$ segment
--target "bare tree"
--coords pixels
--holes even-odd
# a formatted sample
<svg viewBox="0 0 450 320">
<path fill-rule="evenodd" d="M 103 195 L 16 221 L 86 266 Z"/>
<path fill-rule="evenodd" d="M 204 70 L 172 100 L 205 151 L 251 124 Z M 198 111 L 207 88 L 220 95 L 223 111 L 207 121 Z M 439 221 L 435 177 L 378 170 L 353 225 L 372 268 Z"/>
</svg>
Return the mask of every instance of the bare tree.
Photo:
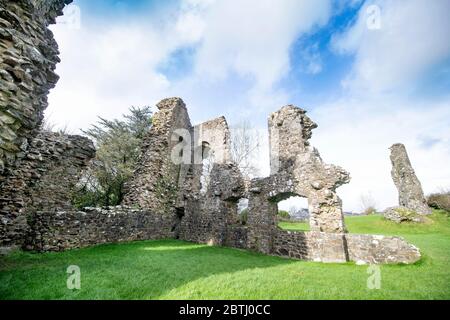
<svg viewBox="0 0 450 320">
<path fill-rule="evenodd" d="M 245 179 L 249 179 L 253 178 L 259 174 L 259 170 L 255 164 L 259 155 L 261 144 L 261 138 L 259 132 L 253 128 L 249 121 L 245 120 L 230 128 L 231 130 L 231 154 L 232 158 L 241 171 Z"/>
<path fill-rule="evenodd" d="M 428 195 L 427 198 L 427 202 L 430 207 L 436 209 L 444 210 L 448 212 L 450 212 L 450 188 L 446 188 L 440 187 L 437 192 Z"/>
<path fill-rule="evenodd" d="M 371 214 L 376 213 L 376 208 L 377 204 L 371 192 L 369 192 L 365 194 L 361 194 L 360 199 L 361 206 L 362 208 L 362 212 L 366 214 Z"/>
<path fill-rule="evenodd" d="M 296 206 L 291 206 L 288 211 L 290 216 L 293 217 L 296 215 L 299 210 Z"/>
</svg>

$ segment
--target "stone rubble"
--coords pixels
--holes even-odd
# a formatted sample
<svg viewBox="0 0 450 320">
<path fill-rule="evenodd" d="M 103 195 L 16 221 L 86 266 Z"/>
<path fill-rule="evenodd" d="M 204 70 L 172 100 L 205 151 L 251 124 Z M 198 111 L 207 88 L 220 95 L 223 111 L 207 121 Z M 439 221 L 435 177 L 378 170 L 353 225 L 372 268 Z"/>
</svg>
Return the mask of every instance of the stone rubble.
<svg viewBox="0 0 450 320">
<path fill-rule="evenodd" d="M 391 207 L 386 209 L 383 213 L 384 218 L 391 221 L 398 223 L 407 222 L 413 222 L 420 223 L 425 221 L 423 217 L 423 215 L 420 215 L 414 211 L 402 206 L 398 206 L 400 207 Z"/>
</svg>

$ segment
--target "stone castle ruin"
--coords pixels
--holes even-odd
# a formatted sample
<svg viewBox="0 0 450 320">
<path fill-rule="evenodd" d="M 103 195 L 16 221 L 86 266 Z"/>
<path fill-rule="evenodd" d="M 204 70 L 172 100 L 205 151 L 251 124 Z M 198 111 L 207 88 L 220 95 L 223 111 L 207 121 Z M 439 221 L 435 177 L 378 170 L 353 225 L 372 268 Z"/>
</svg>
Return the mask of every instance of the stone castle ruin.
<svg viewBox="0 0 450 320">
<path fill-rule="evenodd" d="M 270 115 L 269 120 L 271 175 L 246 182 L 230 154 L 230 131 L 224 116 L 198 125 L 192 125 L 184 102 L 179 98 L 164 99 L 157 106 L 159 111 L 154 115 L 153 125 L 144 140 L 140 162 L 132 180 L 126 186 L 126 194 L 122 206 L 105 208 L 86 208 L 78 211 L 70 204 L 71 192 L 95 152 L 91 141 L 83 137 L 40 132 L 38 128 L 45 108 L 47 91 L 56 83 L 57 77 L 53 72 L 57 57 L 57 47 L 47 27 L 70 1 L 54 0 L 21 0 L 16 2 L 0 0 L 0 75 L 2 79 L 0 90 L 0 157 L 2 165 L 0 184 L 0 247 L 19 246 L 28 250 L 43 251 L 55 251 L 113 242 L 169 238 L 252 250 L 268 254 L 307 260 L 327 262 L 390 263 L 413 263 L 420 258 L 419 249 L 397 237 L 349 234 L 345 228 L 341 202 L 335 190 L 350 180 L 348 173 L 342 168 L 324 163 L 317 150 L 308 143 L 313 131 L 317 126 L 306 114 L 305 110 L 289 105 Z M 277 203 L 294 195 L 307 198 L 310 212 L 310 232 L 282 231 L 277 225 Z M 248 219 L 246 226 L 238 222 L 238 201 L 244 198 L 249 198 Z"/>
</svg>

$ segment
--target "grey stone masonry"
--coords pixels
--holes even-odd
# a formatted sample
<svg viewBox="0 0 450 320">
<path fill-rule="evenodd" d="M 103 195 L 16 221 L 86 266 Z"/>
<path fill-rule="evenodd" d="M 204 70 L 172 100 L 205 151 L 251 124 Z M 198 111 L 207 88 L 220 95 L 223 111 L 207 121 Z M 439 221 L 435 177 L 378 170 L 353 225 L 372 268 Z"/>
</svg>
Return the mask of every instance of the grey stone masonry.
<svg viewBox="0 0 450 320">
<path fill-rule="evenodd" d="M 398 190 L 399 196 L 399 205 L 407 208 L 420 214 L 431 214 L 431 210 L 427 204 L 420 181 L 417 177 L 409 159 L 405 146 L 399 143 L 391 146 L 390 149 L 391 153 L 390 157 L 392 165 L 392 170 L 391 172 L 392 178 Z"/>
<path fill-rule="evenodd" d="M 317 149 L 311 146 L 309 142 L 313 131 L 318 126 L 306 114 L 305 110 L 294 106 L 288 105 L 273 113 L 269 118 L 270 151 L 271 163 L 271 173 L 269 197 L 275 201 L 284 200 L 281 198 L 293 195 L 307 198 L 310 212 L 310 226 L 312 231 L 340 233 L 345 231 L 341 200 L 336 193 L 336 188 L 350 181 L 349 174 L 340 167 L 324 163 L 321 158 Z"/>
<path fill-rule="evenodd" d="M 63 7 L 73 1 L 69 0 L 17 0 L 13 1 L 1 0 L 0 5 L 0 186 L 9 174 L 9 169 L 19 160 L 25 156 L 28 146 L 37 133 L 43 118 L 43 113 L 47 106 L 47 96 L 50 89 L 54 87 L 59 77 L 54 72 L 56 65 L 59 61 L 58 54 L 58 47 L 51 31 L 47 28 L 49 24 L 55 23 L 55 18 L 62 14 Z"/>
<path fill-rule="evenodd" d="M 93 143 L 87 138 L 79 136 L 71 136 L 55 133 L 41 132 L 31 143 L 26 156 L 12 171 L 0 188 L 0 246 L 22 245 L 29 226 L 27 220 L 30 214 L 37 211 L 51 211 L 72 209 L 72 193 L 82 172 L 95 154 Z"/>
<path fill-rule="evenodd" d="M 170 98 L 163 100 L 157 104 L 159 111 L 153 116 L 151 129 L 144 139 L 143 150 L 139 165 L 131 182 L 126 185 L 126 193 L 124 199 L 124 205 L 136 206 L 163 214 L 171 215 L 175 214 L 180 188 L 184 184 L 184 180 L 190 164 L 191 156 L 181 153 L 182 149 L 174 155 L 175 146 L 181 143 L 188 143 L 190 148 L 192 141 L 185 141 L 186 135 L 190 138 L 192 128 L 185 104 L 180 98 Z M 183 161 L 187 155 L 189 161 Z"/>
<path fill-rule="evenodd" d="M 86 208 L 79 211 L 75 210 L 55 211 L 36 211 L 29 218 L 29 229 L 24 247 L 28 250 L 39 251 L 60 251 L 106 243 L 112 243 L 128 241 L 173 238 L 172 226 L 174 221 L 170 217 L 152 213 L 148 211 L 122 206 L 117 207 L 97 208 Z"/>
<path fill-rule="evenodd" d="M 421 256 L 418 248 L 408 243 L 401 238 L 377 235 L 341 234 L 317 232 L 296 232 L 292 231 L 278 230 L 274 239 L 273 254 L 282 256 L 286 256 L 299 259 L 319 262 L 336 263 L 351 261 L 361 264 L 413 263 L 420 259 Z"/>
</svg>

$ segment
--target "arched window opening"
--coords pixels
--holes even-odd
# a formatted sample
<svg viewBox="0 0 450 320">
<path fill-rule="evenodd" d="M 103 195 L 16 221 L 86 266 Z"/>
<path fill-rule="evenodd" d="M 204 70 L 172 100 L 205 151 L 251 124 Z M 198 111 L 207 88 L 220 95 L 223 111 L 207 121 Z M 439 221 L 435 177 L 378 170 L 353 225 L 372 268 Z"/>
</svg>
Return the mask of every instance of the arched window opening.
<svg viewBox="0 0 450 320">
<path fill-rule="evenodd" d="M 210 183 L 210 176 L 214 163 L 214 152 L 210 147 L 209 143 L 207 142 L 202 142 L 202 174 L 200 178 L 201 188 L 200 190 L 201 194 L 206 194 L 208 187 Z"/>
<path fill-rule="evenodd" d="M 248 216 L 249 209 L 248 208 L 249 200 L 246 198 L 241 198 L 237 203 L 237 213 L 239 220 L 240 224 L 245 225 L 247 224 Z"/>
<path fill-rule="evenodd" d="M 277 202 L 278 211 L 277 218 L 277 225 L 283 229 L 304 231 L 309 230 L 309 220 L 308 199 L 293 193 L 287 193 L 285 194 L 281 194 L 274 198 L 273 197 L 273 201 Z"/>
</svg>

